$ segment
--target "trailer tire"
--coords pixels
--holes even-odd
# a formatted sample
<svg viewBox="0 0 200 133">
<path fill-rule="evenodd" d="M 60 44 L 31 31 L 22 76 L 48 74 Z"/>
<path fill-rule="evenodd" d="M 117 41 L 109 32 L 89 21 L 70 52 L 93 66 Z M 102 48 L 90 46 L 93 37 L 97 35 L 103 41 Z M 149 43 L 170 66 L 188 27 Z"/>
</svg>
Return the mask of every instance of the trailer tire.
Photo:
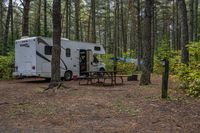
<svg viewBox="0 0 200 133">
<path fill-rule="evenodd" d="M 72 72 L 70 71 L 66 71 L 64 75 L 64 79 L 67 81 L 70 81 L 72 78 Z"/>
</svg>

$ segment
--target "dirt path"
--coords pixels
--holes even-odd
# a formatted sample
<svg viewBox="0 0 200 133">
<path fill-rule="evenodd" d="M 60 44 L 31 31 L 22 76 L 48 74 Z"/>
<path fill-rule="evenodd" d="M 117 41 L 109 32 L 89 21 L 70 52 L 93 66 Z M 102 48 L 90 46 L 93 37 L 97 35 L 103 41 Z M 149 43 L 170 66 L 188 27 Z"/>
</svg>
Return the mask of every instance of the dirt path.
<svg viewBox="0 0 200 133">
<path fill-rule="evenodd" d="M 127 133 L 140 132 L 144 133 L 159 132 L 167 133 L 176 132 L 189 132 L 198 133 L 200 130 L 200 102 L 192 98 L 186 97 L 183 92 L 175 88 L 175 83 L 171 81 L 169 93 L 171 98 L 167 100 L 160 99 L 160 76 L 153 76 L 152 85 L 144 87 L 139 86 L 137 82 L 125 82 L 125 85 L 112 87 L 92 86 L 79 86 L 77 81 L 65 82 L 65 85 L 71 87 L 68 89 L 58 90 L 55 94 L 51 92 L 42 92 L 45 87 L 49 84 L 39 79 L 14 80 L 12 81 L 0 81 L 0 132 L 45 132 L 52 133 L 56 132 L 83 133 Z"/>
</svg>

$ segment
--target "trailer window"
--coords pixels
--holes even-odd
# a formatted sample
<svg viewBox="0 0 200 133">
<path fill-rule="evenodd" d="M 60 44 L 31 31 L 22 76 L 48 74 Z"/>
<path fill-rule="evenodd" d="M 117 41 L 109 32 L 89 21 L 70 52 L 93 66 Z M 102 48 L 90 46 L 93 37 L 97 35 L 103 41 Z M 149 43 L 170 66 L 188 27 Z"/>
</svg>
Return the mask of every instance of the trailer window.
<svg viewBox="0 0 200 133">
<path fill-rule="evenodd" d="M 68 47 L 66 50 L 66 57 L 70 57 L 71 55 L 71 51 Z"/>
<path fill-rule="evenodd" d="M 45 46 L 45 55 L 52 55 L 52 46 Z"/>
<path fill-rule="evenodd" d="M 101 47 L 95 46 L 94 49 L 96 51 L 100 51 L 101 49 Z"/>
</svg>

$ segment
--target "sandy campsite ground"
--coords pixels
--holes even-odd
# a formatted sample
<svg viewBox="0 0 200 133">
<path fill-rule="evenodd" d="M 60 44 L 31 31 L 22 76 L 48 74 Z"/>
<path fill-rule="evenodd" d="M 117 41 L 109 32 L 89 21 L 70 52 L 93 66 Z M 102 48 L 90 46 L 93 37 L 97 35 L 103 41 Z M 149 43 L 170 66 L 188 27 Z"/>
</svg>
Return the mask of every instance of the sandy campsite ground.
<svg viewBox="0 0 200 133">
<path fill-rule="evenodd" d="M 141 87 L 138 81 L 126 81 L 125 85 L 111 86 L 78 85 L 78 81 L 63 82 L 69 89 L 62 89 L 54 93 L 50 91 L 44 93 L 43 91 L 49 84 L 41 79 L 26 79 L 20 80 L 0 81 L 0 132 L 6 133 L 15 132 L 22 132 L 27 133 L 38 132 L 59 133 L 63 132 L 76 133 L 132 133 L 136 132 L 147 133 L 155 132 L 164 133 L 180 132 L 181 133 L 186 132 L 199 133 L 200 129 L 200 101 L 196 99 L 188 97 L 183 93 L 183 91 L 177 88 L 176 82 L 170 80 L 170 85 L 169 93 L 170 97 L 167 101 L 160 98 L 160 90 L 161 77 L 154 75 L 152 79 L 152 85 Z"/>
</svg>

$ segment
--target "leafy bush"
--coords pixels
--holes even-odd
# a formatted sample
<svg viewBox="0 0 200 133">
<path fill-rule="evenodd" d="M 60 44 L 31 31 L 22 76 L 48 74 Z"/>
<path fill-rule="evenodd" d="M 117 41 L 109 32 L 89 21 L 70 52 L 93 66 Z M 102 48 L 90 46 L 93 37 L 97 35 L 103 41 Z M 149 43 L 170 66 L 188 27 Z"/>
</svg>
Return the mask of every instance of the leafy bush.
<svg viewBox="0 0 200 133">
<path fill-rule="evenodd" d="M 123 75 L 124 74 L 128 74 L 127 75 L 131 74 L 135 71 L 135 67 L 136 68 L 134 63 L 118 62 L 117 63 L 117 71 L 121 71 Z"/>
<path fill-rule="evenodd" d="M 199 97 L 200 97 L 200 51 L 200 42 L 195 42 L 197 43 L 192 43 L 188 45 L 188 47 L 190 55 L 190 61 L 188 65 L 181 63 L 181 55 L 180 51 L 177 51 L 175 52 L 171 50 L 170 49 L 168 44 L 162 44 L 162 45 L 158 50 L 158 54 L 157 52 L 155 58 L 154 63 L 154 72 L 158 73 L 162 73 L 163 69 L 162 63 L 161 59 L 165 58 L 169 60 L 170 66 L 170 74 L 175 75 L 181 82 L 183 88 L 185 88 L 187 93 L 192 96 Z"/>
<path fill-rule="evenodd" d="M 169 44 L 162 44 L 162 45 L 159 49 L 158 47 L 158 52 L 157 52 L 155 57 L 154 60 L 154 72 L 160 74 L 163 72 L 162 59 L 168 59 L 170 63 L 169 70 L 170 68 L 170 74 L 174 74 L 176 73 L 175 69 L 178 64 L 179 64 L 181 60 L 180 51 L 172 51 L 169 46 Z"/>
<path fill-rule="evenodd" d="M 175 67 L 176 75 L 182 82 L 182 83 L 186 89 L 187 93 L 192 96 L 199 97 L 200 97 L 200 52 L 199 54 L 200 46 L 200 42 L 196 42 L 198 43 L 191 43 L 188 47 L 190 55 L 190 60 L 189 65 L 181 64 L 181 63 Z"/>
<path fill-rule="evenodd" d="M 14 67 L 14 55 L 15 54 L 11 53 L 7 56 L 0 56 L 0 79 L 8 79 L 12 77 L 12 72 L 14 71 L 12 71 Z"/>
<path fill-rule="evenodd" d="M 104 54 L 106 55 L 102 55 L 100 58 L 102 59 L 99 59 L 103 61 L 103 64 L 104 62 L 106 66 L 106 70 L 109 71 L 113 70 L 113 61 L 110 59 L 114 56 L 111 54 Z"/>
<path fill-rule="evenodd" d="M 200 68 L 200 63 L 192 63 L 189 65 L 182 64 L 180 63 L 176 68 L 176 73 L 177 71 L 176 75 L 180 80 L 184 86 L 188 94 L 192 96 L 199 97 L 200 97 L 200 70 L 199 72 Z"/>
<path fill-rule="evenodd" d="M 200 58 L 200 52 L 199 54 L 200 48 L 200 42 L 194 42 L 196 43 L 192 43 L 189 45 L 188 46 L 190 54 L 190 62 L 198 62 L 199 64 Z"/>
<path fill-rule="evenodd" d="M 117 61 L 117 71 L 122 71 L 122 74 L 132 74 L 135 70 L 136 67 L 134 63 L 129 63 L 121 61 Z M 110 59 L 113 58 L 113 54 L 106 54 L 101 56 L 101 60 L 105 63 L 106 67 L 106 70 L 111 71 L 113 70 L 113 60 Z M 128 55 L 126 52 L 126 57 L 128 57 Z"/>
</svg>

